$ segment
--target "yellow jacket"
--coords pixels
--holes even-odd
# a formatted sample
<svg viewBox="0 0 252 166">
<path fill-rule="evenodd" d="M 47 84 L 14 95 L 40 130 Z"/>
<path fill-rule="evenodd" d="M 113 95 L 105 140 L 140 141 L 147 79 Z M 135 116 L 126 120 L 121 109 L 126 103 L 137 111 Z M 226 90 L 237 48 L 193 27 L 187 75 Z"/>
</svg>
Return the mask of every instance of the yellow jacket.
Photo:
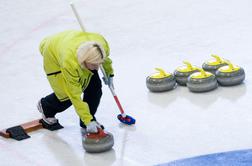
<svg viewBox="0 0 252 166">
<path fill-rule="evenodd" d="M 83 69 L 78 62 L 76 52 L 79 46 L 84 43 L 92 41 L 100 44 L 105 50 L 106 56 L 103 66 L 108 76 L 113 74 L 112 62 L 109 57 L 109 48 L 108 44 L 105 39 L 100 35 L 95 33 L 81 32 L 83 31 L 68 30 L 48 37 L 44 39 L 41 43 L 39 48 L 44 60 L 44 69 L 48 80 L 53 90 L 57 97 L 60 101 L 64 101 L 70 99 L 77 113 L 82 121 L 87 125 L 91 121 L 93 117 L 90 113 L 88 104 L 85 102 L 83 102 L 81 96 L 83 91 L 88 85 L 93 74 L 92 72 L 87 69 Z"/>
</svg>

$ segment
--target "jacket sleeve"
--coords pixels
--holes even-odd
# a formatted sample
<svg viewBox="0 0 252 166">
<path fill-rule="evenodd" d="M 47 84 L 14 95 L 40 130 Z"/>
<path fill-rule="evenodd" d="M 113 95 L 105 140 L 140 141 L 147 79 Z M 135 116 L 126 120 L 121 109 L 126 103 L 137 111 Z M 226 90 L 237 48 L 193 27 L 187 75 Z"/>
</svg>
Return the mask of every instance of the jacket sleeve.
<svg viewBox="0 0 252 166">
<path fill-rule="evenodd" d="M 103 64 L 103 67 L 105 71 L 107 76 L 110 77 L 108 76 L 114 75 L 114 72 L 112 66 L 112 60 L 108 57 L 106 57 Z"/>
<path fill-rule="evenodd" d="M 109 57 L 110 53 L 110 49 L 108 44 L 106 40 L 104 38 L 105 43 L 104 47 L 106 55 L 103 65 L 103 67 L 108 77 L 111 75 L 114 75 L 114 71 L 112 65 L 112 61 Z"/>
<path fill-rule="evenodd" d="M 63 78 L 64 76 L 65 84 L 64 89 L 71 101 L 76 111 L 80 118 L 85 124 L 86 125 L 88 125 L 93 118 L 93 117 L 90 113 L 90 112 L 88 104 L 81 99 L 82 89 L 82 88 L 79 82 L 79 77 L 77 71 L 70 69 L 64 67 L 62 70 Z"/>
</svg>

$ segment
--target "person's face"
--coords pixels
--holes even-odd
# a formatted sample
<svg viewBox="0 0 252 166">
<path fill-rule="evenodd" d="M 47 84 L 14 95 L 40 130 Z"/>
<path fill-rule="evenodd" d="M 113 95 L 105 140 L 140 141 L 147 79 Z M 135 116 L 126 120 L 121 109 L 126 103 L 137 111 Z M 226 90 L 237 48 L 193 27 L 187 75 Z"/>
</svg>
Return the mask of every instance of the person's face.
<svg viewBox="0 0 252 166">
<path fill-rule="evenodd" d="M 98 63 L 94 64 L 90 63 L 86 63 L 85 61 L 85 65 L 87 69 L 92 70 L 98 70 L 100 65 L 102 64 Z"/>
</svg>

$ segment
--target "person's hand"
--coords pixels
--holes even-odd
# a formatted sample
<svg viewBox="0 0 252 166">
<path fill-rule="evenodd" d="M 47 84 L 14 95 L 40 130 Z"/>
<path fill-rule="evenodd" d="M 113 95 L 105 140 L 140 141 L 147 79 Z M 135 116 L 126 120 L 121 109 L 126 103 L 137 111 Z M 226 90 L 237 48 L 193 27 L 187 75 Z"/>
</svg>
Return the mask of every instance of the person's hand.
<svg viewBox="0 0 252 166">
<path fill-rule="evenodd" d="M 98 128 L 102 129 L 101 128 L 101 127 L 99 123 L 95 121 L 91 121 L 87 126 L 86 130 L 87 130 L 88 133 L 97 133 L 98 132 Z"/>
<path fill-rule="evenodd" d="M 107 80 L 105 77 L 102 78 L 105 84 L 108 85 L 108 86 L 113 88 L 114 89 L 113 79 L 113 75 L 110 75 Z"/>
</svg>

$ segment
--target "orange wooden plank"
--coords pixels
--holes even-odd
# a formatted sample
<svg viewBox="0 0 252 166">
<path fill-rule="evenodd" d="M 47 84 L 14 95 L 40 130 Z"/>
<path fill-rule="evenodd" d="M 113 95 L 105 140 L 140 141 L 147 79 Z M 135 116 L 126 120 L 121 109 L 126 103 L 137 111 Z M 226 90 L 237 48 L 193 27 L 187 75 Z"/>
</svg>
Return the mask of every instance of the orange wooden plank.
<svg viewBox="0 0 252 166">
<path fill-rule="evenodd" d="M 26 133 L 30 132 L 43 128 L 42 124 L 39 122 L 41 119 L 36 119 L 38 120 L 35 120 L 19 125 L 22 126 Z M 9 133 L 6 132 L 7 129 L 2 130 L 0 132 L 0 136 L 7 138 L 11 138 L 10 137 Z"/>
</svg>

